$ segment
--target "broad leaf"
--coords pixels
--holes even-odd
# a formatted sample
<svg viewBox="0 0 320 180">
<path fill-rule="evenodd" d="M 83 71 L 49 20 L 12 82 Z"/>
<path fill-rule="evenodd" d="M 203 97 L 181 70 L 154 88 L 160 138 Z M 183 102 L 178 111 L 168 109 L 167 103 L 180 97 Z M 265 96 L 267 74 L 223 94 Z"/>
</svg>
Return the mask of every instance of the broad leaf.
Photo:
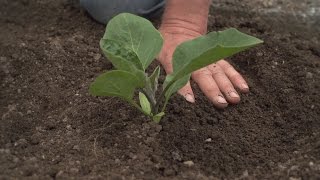
<svg viewBox="0 0 320 180">
<path fill-rule="evenodd" d="M 172 95 L 172 94 L 176 92 L 180 89 L 185 85 L 186 85 L 190 78 L 191 74 L 189 74 L 187 75 L 182 78 L 177 80 L 172 84 L 169 86 L 165 93 L 165 104 L 166 104 Z M 168 75 L 166 79 L 166 82 L 170 81 L 171 77 L 172 79 L 173 77 L 174 76 Z"/>
<path fill-rule="evenodd" d="M 125 49 L 120 46 L 117 42 L 110 40 L 103 40 L 103 38 L 100 42 L 100 46 L 103 52 L 107 58 L 111 61 L 113 65 L 116 69 L 125 71 L 129 72 L 133 74 L 141 81 L 145 81 L 145 75 L 144 71 L 140 70 L 142 66 L 136 54 L 129 49 Z"/>
<path fill-rule="evenodd" d="M 92 95 L 99 96 L 115 96 L 131 102 L 133 98 L 134 92 L 136 88 L 141 88 L 144 86 L 144 82 L 140 80 L 134 75 L 131 73 L 125 71 L 117 70 L 113 70 L 115 71 L 110 71 L 103 74 L 99 75 L 96 79 L 91 85 L 89 90 Z"/>
<path fill-rule="evenodd" d="M 112 40 L 108 40 L 102 39 L 100 41 L 100 46 L 104 54 L 112 63 L 115 68 L 119 70 L 129 71 L 130 72 L 135 71 L 135 69 L 143 69 L 142 65 L 138 57 L 135 52 L 134 52 L 130 49 L 126 48 L 122 46 L 117 42 Z"/>
<path fill-rule="evenodd" d="M 151 108 L 150 103 L 145 95 L 146 94 L 144 94 L 140 92 L 139 93 L 139 97 L 140 105 L 143 111 L 144 111 L 146 112 L 144 113 L 151 114 Z"/>
<path fill-rule="evenodd" d="M 173 55 L 173 76 L 172 80 L 174 81 L 181 78 L 194 71 L 211 64 L 219 60 L 227 57 L 249 48 L 254 46 L 263 42 L 259 39 L 240 32 L 233 28 L 223 31 L 213 32 L 190 41 L 183 43 L 177 47 Z"/>
<path fill-rule="evenodd" d="M 141 70 L 145 70 L 159 53 L 161 49 L 163 42 L 162 38 L 160 34 L 152 24 L 151 22 L 141 17 L 131 14 L 127 13 L 123 13 L 116 16 L 110 20 L 107 26 L 106 31 L 104 35 L 102 40 L 111 40 L 117 42 L 121 47 L 125 49 L 130 50 L 136 54 L 141 65 Z M 137 62 L 132 62 L 135 64 Z"/>
</svg>

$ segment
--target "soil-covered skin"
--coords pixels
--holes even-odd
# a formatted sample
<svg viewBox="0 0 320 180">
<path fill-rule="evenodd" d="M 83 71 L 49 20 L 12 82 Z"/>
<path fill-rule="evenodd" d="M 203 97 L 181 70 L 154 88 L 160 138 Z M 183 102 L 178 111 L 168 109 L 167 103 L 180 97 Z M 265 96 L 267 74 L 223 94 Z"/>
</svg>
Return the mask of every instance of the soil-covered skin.
<svg viewBox="0 0 320 180">
<path fill-rule="evenodd" d="M 319 32 L 314 28 L 308 28 L 294 17 L 285 17 L 267 16 L 251 11 L 248 6 L 230 9 L 213 7 L 209 22 L 209 30 L 219 30 L 229 27 L 235 27 L 244 32 L 258 37 L 264 40 L 264 44 L 228 59 L 247 79 L 251 89 L 250 93 L 242 96 L 241 104 L 217 111 L 194 84 L 197 101 L 196 104 L 187 103 L 178 95 L 174 96 L 167 108 L 166 115 L 160 124 L 153 123 L 133 108 L 116 98 L 96 98 L 88 95 L 88 87 L 97 75 L 113 67 L 103 56 L 99 49 L 98 42 L 104 32 L 104 26 L 96 23 L 82 10 L 68 1 L 2 0 L 0 4 L 0 80 L 1 84 L 0 101 L 0 179 L 171 179 L 320 179 L 320 98 L 319 94 L 320 78 L 320 59 Z"/>
</svg>

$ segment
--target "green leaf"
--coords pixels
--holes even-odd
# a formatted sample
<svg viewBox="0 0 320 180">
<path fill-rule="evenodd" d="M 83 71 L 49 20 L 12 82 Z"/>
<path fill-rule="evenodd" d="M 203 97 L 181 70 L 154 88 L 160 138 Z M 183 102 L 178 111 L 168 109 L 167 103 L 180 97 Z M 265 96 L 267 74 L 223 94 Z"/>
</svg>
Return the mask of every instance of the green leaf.
<svg viewBox="0 0 320 180">
<path fill-rule="evenodd" d="M 159 123 L 161 119 L 165 114 L 164 112 L 162 112 L 158 113 L 158 114 L 153 116 L 153 121 L 156 121 L 154 122 Z"/>
<path fill-rule="evenodd" d="M 180 89 L 185 85 L 186 85 L 190 78 L 191 74 L 189 74 L 187 75 L 182 78 L 177 80 L 171 85 L 169 85 L 169 86 L 165 93 L 165 104 L 167 104 L 167 103 L 172 95 L 172 94 L 176 92 Z M 173 78 L 173 76 L 169 75 L 168 75 L 165 82 L 171 81 L 169 80 Z"/>
<path fill-rule="evenodd" d="M 144 94 L 140 92 L 139 93 L 139 97 L 140 105 L 143 111 L 144 111 L 146 112 L 144 113 L 151 114 L 151 108 L 150 103 L 145 95 L 146 94 Z"/>
<path fill-rule="evenodd" d="M 133 63 L 138 66 L 140 70 L 145 70 L 159 53 L 161 49 L 163 42 L 161 35 L 152 24 L 151 22 L 141 17 L 132 14 L 126 13 L 121 13 L 110 20 L 107 26 L 106 31 L 104 35 L 102 40 L 111 40 L 118 43 L 120 47 L 126 50 L 129 50 L 133 52 L 137 55 L 140 65 L 136 62 L 135 58 Z"/>
<path fill-rule="evenodd" d="M 140 80 L 133 74 L 125 71 L 119 70 L 113 70 L 115 71 L 110 71 L 102 74 L 97 77 L 95 81 L 91 84 L 89 91 L 92 95 L 99 96 L 112 96 L 119 97 L 130 102 L 132 101 L 135 89 L 144 87 L 144 82 Z"/>
<path fill-rule="evenodd" d="M 157 90 L 158 84 L 158 80 L 160 73 L 160 66 L 157 66 L 157 67 L 154 71 L 150 76 L 150 77 L 147 78 L 147 86 L 148 86 L 150 87 L 146 87 L 150 90 L 151 90 L 151 92 L 155 93 Z"/>
<path fill-rule="evenodd" d="M 139 60 L 138 59 L 137 55 L 129 49 L 125 49 L 120 46 L 117 42 L 110 40 L 103 40 L 103 38 L 100 42 L 100 46 L 103 52 L 107 58 L 111 61 L 113 65 L 116 69 L 126 71 L 131 73 L 135 75 L 138 79 L 142 81 L 146 81 L 145 75 L 144 71 L 140 70 L 142 67 Z"/>
<path fill-rule="evenodd" d="M 190 41 L 183 43 L 177 47 L 173 55 L 173 75 L 172 81 L 179 79 L 194 71 L 211 64 L 219 60 L 227 57 L 249 48 L 254 46 L 263 42 L 259 39 L 240 32 L 233 28 L 223 31 L 213 32 Z"/>
<path fill-rule="evenodd" d="M 112 62 L 113 66 L 119 70 L 130 71 L 128 72 L 136 71 L 136 69 L 141 70 L 143 69 L 142 65 L 138 57 L 135 52 L 134 52 L 130 49 L 126 48 L 122 46 L 117 42 L 112 40 L 101 39 L 100 42 L 100 47 L 102 50 L 105 56 Z"/>
</svg>

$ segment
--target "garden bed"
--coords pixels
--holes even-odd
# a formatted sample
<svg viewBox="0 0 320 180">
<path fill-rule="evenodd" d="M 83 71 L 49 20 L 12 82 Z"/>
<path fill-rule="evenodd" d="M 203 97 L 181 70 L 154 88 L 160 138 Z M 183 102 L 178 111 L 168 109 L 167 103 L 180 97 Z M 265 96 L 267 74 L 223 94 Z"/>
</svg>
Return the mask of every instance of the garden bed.
<svg viewBox="0 0 320 180">
<path fill-rule="evenodd" d="M 104 32 L 105 27 L 95 22 L 77 6 L 67 1 L 11 1 L 5 0 L 0 2 L 0 80 L 1 84 L 0 101 L 0 179 L 20 178 L 59 179 L 104 179 L 108 178 L 112 179 L 207 179 L 224 178 L 285 179 L 291 178 L 320 179 L 320 173 L 320 61 L 319 28 L 316 21 L 312 26 L 298 17 L 287 14 L 268 14 L 250 11 L 250 6 L 237 7 L 229 1 L 225 5 L 213 6 L 209 20 L 209 31 L 233 27 L 264 40 L 264 44 L 228 59 L 246 78 L 250 86 L 250 93 L 242 96 L 241 104 L 221 110 L 216 110 L 193 83 L 197 100 L 196 104 L 187 103 L 178 94 L 170 100 L 166 115 L 159 124 L 153 123 L 138 111 L 116 98 L 96 98 L 89 95 L 88 87 L 95 77 L 103 71 L 112 69 L 112 65 L 101 54 L 98 43 Z M 158 64 L 153 64 L 152 69 Z"/>
</svg>

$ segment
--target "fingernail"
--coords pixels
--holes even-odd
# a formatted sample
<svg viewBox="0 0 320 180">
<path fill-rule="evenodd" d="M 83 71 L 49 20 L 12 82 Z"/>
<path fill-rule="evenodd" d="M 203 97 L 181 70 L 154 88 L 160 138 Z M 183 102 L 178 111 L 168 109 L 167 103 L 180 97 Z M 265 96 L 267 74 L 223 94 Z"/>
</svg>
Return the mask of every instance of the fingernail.
<svg viewBox="0 0 320 180">
<path fill-rule="evenodd" d="M 239 96 L 236 92 L 232 91 L 230 93 L 229 91 L 229 96 L 233 98 L 239 98 Z"/>
<path fill-rule="evenodd" d="M 185 97 L 185 99 L 189 102 L 194 103 L 195 101 L 194 97 L 190 94 L 186 94 Z"/>
<path fill-rule="evenodd" d="M 249 89 L 248 85 L 244 83 L 241 85 L 242 89 Z"/>
<path fill-rule="evenodd" d="M 221 104 L 227 104 L 227 101 L 225 100 L 226 99 L 220 96 L 217 97 L 217 102 Z"/>
</svg>

